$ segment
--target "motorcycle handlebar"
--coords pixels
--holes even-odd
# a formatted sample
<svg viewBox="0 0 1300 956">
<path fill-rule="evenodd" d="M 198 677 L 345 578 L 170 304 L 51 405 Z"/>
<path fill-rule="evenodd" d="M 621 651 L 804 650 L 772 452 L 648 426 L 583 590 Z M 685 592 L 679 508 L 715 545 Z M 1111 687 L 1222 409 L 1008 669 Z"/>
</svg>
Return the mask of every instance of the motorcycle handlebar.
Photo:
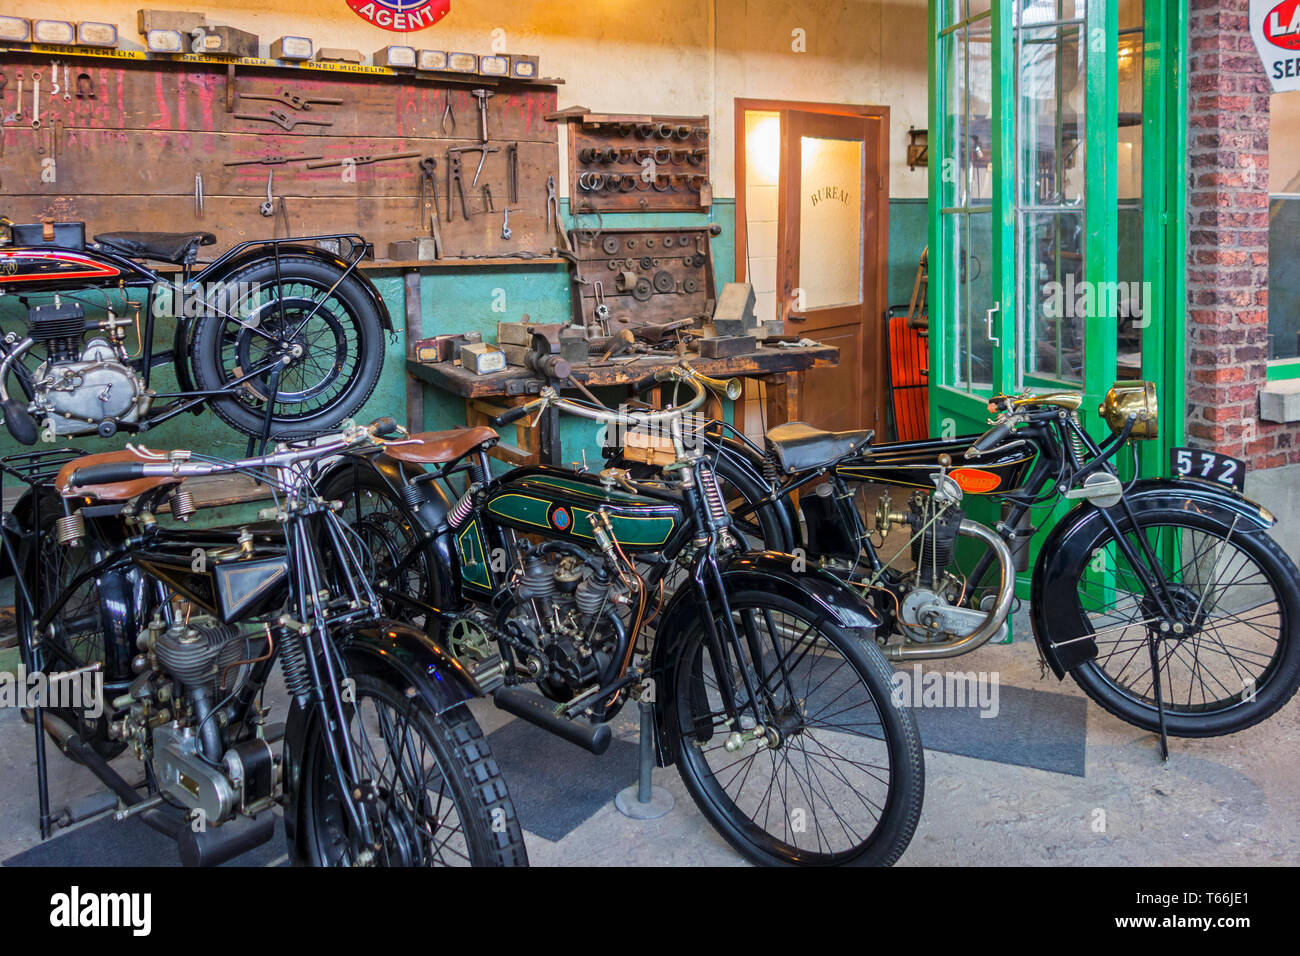
<svg viewBox="0 0 1300 956">
<path fill-rule="evenodd" d="M 996 424 L 984 433 L 965 453 L 966 458 L 975 458 L 1006 441 L 1014 431 L 1011 422 L 1003 421 Z"/>
<path fill-rule="evenodd" d="M 536 401 L 509 409 L 501 414 L 492 418 L 492 423 L 498 427 L 510 424 L 528 415 L 537 407 L 541 405 L 541 401 Z"/>
<path fill-rule="evenodd" d="M 109 484 L 134 480 L 144 477 L 144 462 L 115 462 L 110 463 L 91 465 L 74 470 L 68 480 L 69 488 Z"/>
</svg>

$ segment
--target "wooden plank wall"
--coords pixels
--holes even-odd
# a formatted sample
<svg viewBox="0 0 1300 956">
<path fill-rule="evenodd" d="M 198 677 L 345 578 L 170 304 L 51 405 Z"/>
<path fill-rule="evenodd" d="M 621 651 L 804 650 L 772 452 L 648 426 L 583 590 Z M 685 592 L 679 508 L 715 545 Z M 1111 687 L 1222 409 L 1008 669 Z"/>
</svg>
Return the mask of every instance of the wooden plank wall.
<svg viewBox="0 0 1300 956">
<path fill-rule="evenodd" d="M 480 183 L 489 182 L 497 212 L 487 215 L 480 191 L 469 188 L 479 154 L 463 154 L 464 179 L 471 218 L 448 221 L 446 148 L 477 143 L 480 120 L 472 83 L 450 84 L 403 76 L 383 76 L 240 66 L 234 78 L 237 92 L 276 94 L 280 91 L 342 99 L 342 105 L 318 104 L 303 112 L 272 101 L 237 98 L 233 113 L 226 110 L 227 69 L 215 64 L 68 57 L 71 78 L 86 72 L 94 83 L 95 98 L 50 97 L 51 60 L 29 54 L 0 53 L 0 69 L 7 81 L 0 96 L 0 119 L 16 111 L 17 72 L 24 72 L 23 120 L 5 123 L 0 161 L 0 212 L 17 221 L 85 220 L 88 234 L 117 230 L 212 231 L 219 245 L 203 250 L 208 256 L 244 240 L 284 234 L 278 216 L 260 215 L 269 170 L 274 170 L 273 195 L 285 198 L 291 235 L 360 231 L 385 257 L 389 242 L 428 234 L 421 215 L 419 157 L 355 166 L 355 182 L 344 181 L 342 166 L 308 170 L 304 164 L 224 166 L 226 161 L 276 155 L 337 158 L 411 151 L 435 158 L 445 257 L 496 256 L 522 252 L 547 254 L 556 243 L 546 228 L 546 181 L 558 173 L 557 129 L 542 117 L 557 107 L 555 86 L 503 83 L 489 102 L 489 142 L 502 150 L 488 155 Z M 519 143 L 519 203 L 510 210 L 511 241 L 501 239 L 502 215 L 508 199 L 506 145 Z M 288 132 L 275 124 L 235 118 L 235 113 L 268 114 L 273 107 L 294 119 L 332 120 L 330 127 L 298 126 Z M 31 128 L 32 72 L 41 71 L 41 129 Z M 450 137 L 439 130 L 448 89 L 457 124 Z M 203 177 L 204 212 L 195 214 L 195 174 Z M 55 158 L 55 181 L 42 182 L 42 163 Z"/>
</svg>

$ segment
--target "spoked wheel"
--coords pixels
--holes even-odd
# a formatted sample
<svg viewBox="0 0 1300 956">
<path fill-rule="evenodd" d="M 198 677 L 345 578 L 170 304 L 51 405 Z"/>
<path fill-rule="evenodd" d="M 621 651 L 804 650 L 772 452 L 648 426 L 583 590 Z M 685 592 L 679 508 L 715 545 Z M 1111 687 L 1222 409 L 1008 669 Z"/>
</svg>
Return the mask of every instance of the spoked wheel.
<svg viewBox="0 0 1300 956">
<path fill-rule="evenodd" d="M 347 731 L 372 795 L 365 803 L 380 832 L 379 848 L 363 846 L 344 808 L 318 719 L 308 739 L 304 756 L 304 836 L 308 863 L 319 866 L 499 866 L 528 864 L 523 838 L 503 777 L 474 718 L 463 705 L 435 717 L 415 698 L 409 698 L 397 687 L 369 675 L 357 675 L 355 703 L 350 704 Z"/>
<path fill-rule="evenodd" d="M 281 281 L 277 283 L 274 261 L 260 261 L 232 275 L 221 288 L 239 293 L 213 299 L 227 314 L 210 315 L 197 322 L 193 347 L 194 380 L 203 391 L 229 389 L 229 394 L 213 401 L 214 410 L 232 426 L 248 434 L 261 435 L 268 400 L 272 402 L 271 436 L 282 439 L 310 437 L 328 431 L 358 411 L 374 389 L 382 366 L 385 345 L 379 315 L 356 277 L 339 281 L 339 271 L 317 260 L 284 255 L 281 260 Z M 273 396 L 271 367 L 282 365 Z"/>
<path fill-rule="evenodd" d="M 668 730 L 674 737 L 679 771 L 696 804 L 720 833 L 749 860 L 763 864 L 826 865 L 890 865 L 907 847 L 919 818 L 924 788 L 923 752 L 913 717 L 891 701 L 891 670 L 876 648 L 780 596 L 758 592 L 729 595 L 734 622 L 745 646 L 743 660 L 736 661 L 728 645 L 725 665 L 715 661 L 700 621 L 688 632 L 673 670 L 673 685 L 667 692 Z M 729 672 L 741 714 L 740 728 L 730 726 L 720 690 L 719 674 Z M 742 670 L 747 671 L 755 693 L 751 698 Z"/>
<path fill-rule="evenodd" d="M 76 585 L 51 621 L 49 629 L 40 642 L 43 670 L 48 674 L 72 671 L 96 663 L 105 666 L 106 660 L 100 598 L 93 578 Z M 58 515 L 57 506 L 51 501 L 41 506 L 41 527 L 35 537 L 36 545 L 26 556 L 24 578 L 36 604 L 39 618 L 92 562 L 88 546 L 70 548 L 57 542 L 54 526 Z M 105 710 L 93 717 L 81 710 L 58 708 L 53 711 L 76 729 L 82 738 L 98 753 L 109 760 L 127 748 L 125 743 L 108 739 L 109 713 Z M 20 635 L 31 632 L 36 624 L 22 599 L 17 599 L 15 611 L 16 623 Z M 20 640 L 20 647 L 23 666 L 30 671 L 35 669 Z"/>
<path fill-rule="evenodd" d="M 1103 527 L 1089 547 L 1090 558 L 1074 577 L 1047 584 L 1043 599 L 1083 634 L 1091 634 L 1098 645 L 1098 656 L 1072 672 L 1072 676 L 1092 699 L 1123 720 L 1153 731 L 1160 726 L 1149 640 L 1156 640 L 1156 658 L 1168 734 L 1193 738 L 1233 733 L 1266 719 L 1292 698 L 1300 678 L 1300 580 L 1294 565 L 1266 533 L 1230 528 L 1210 518 L 1177 508 L 1139 513 L 1137 529 L 1126 522 L 1119 527 L 1139 555 L 1138 534 L 1147 540 L 1169 589 L 1175 614 L 1167 619 L 1121 551 L 1111 530 Z"/>
<path fill-rule="evenodd" d="M 439 596 L 434 592 L 436 581 L 429 571 L 428 558 L 422 553 L 416 553 L 408 562 L 407 557 L 420 548 L 420 540 L 411 515 L 388 482 L 369 462 L 362 461 L 354 470 L 345 468 L 321 488 L 322 497 L 344 503 L 339 516 L 355 533 L 360 558 L 368 579 L 386 594 L 396 594 L 432 606 L 439 606 Z M 424 614 L 394 598 L 385 602 L 384 613 L 396 619 L 421 628 L 424 624 Z"/>
</svg>

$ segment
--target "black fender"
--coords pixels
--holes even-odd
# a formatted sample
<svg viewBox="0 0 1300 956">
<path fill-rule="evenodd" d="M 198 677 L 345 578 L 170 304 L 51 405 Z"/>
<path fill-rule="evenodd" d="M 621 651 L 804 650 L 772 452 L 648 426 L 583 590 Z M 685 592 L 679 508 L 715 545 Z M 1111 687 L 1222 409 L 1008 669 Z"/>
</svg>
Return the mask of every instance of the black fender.
<svg viewBox="0 0 1300 956">
<path fill-rule="evenodd" d="M 1106 522 L 1101 508 L 1087 501 L 1066 514 L 1043 542 L 1032 578 L 1031 591 L 1031 622 L 1040 654 L 1058 678 L 1097 656 L 1098 648 L 1083 622 L 1063 613 L 1052 613 L 1046 593 L 1064 580 L 1073 580 L 1077 570 L 1091 558 L 1090 545 Z M 1228 528 L 1236 519 L 1239 533 L 1266 533 L 1277 521 L 1270 511 L 1223 485 L 1188 479 L 1153 478 L 1137 480 L 1124 497 L 1136 516 L 1150 510 L 1176 508 L 1219 522 Z M 1111 517 L 1123 528 L 1128 518 L 1121 504 L 1109 509 Z"/>
<path fill-rule="evenodd" d="M 722 563 L 721 571 L 724 588 L 728 594 L 751 590 L 771 592 L 793 601 L 821 621 L 828 620 L 841 627 L 855 631 L 862 640 L 873 641 L 882 621 L 872 606 L 848 584 L 821 568 L 809 567 L 802 571 L 792 570 L 797 559 L 794 555 L 765 551 L 733 555 Z M 694 588 L 687 582 L 678 588 L 666 607 L 656 632 L 649 668 L 657 694 L 662 695 L 655 709 L 657 727 L 656 742 L 660 766 L 668 766 L 677 759 L 668 742 L 672 739 L 667 726 L 667 698 L 672 686 L 671 672 L 681 647 L 698 613 Z"/>
<path fill-rule="evenodd" d="M 395 621 L 377 620 L 340 627 L 332 636 L 349 675 L 369 674 L 389 681 L 408 695 L 414 693 L 434 715 L 438 715 L 482 694 L 477 682 L 451 655 L 419 630 Z M 304 752 L 319 717 L 319 709 L 314 706 L 305 707 L 296 699 L 291 702 L 286 720 L 283 751 L 284 824 L 291 861 L 301 861 L 303 765 Z"/>
<path fill-rule="evenodd" d="M 193 276 L 193 281 L 206 283 L 222 281 L 237 271 L 260 260 L 275 260 L 275 250 L 257 244 L 227 260 L 219 260 L 209 267 Z M 343 271 L 349 269 L 349 264 L 337 255 L 315 245 L 291 244 L 283 244 L 278 247 L 282 256 L 294 255 L 312 258 Z M 352 273 L 358 280 L 366 295 L 379 314 L 382 327 L 387 331 L 393 331 L 392 320 L 388 309 L 377 287 L 357 268 Z"/>
<path fill-rule="evenodd" d="M 765 497 L 771 490 L 763 476 L 763 459 L 749 446 L 732 436 L 723 436 L 716 444 L 718 460 L 729 460 L 738 474 L 733 474 L 730 478 L 747 497 Z M 788 545 L 792 549 L 805 547 L 802 528 L 796 508 L 790 495 L 784 495 L 768 506 L 769 512 L 775 520 Z M 747 487 L 742 487 L 738 480 L 743 474 Z"/>
</svg>

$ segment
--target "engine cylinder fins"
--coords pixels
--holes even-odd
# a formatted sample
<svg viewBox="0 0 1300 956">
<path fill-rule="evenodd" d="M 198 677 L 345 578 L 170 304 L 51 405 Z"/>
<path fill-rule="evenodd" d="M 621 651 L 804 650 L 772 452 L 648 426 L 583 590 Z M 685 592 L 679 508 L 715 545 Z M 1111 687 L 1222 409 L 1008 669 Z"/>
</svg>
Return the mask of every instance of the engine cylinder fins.
<svg viewBox="0 0 1300 956">
<path fill-rule="evenodd" d="M 58 339 L 74 339 L 79 340 L 85 330 L 84 309 L 80 303 L 72 303 L 34 306 L 28 312 L 28 336 L 35 341 L 42 342 Z"/>
<path fill-rule="evenodd" d="M 593 571 L 584 576 L 574 593 L 574 604 L 585 618 L 589 618 L 599 613 L 607 602 L 610 585 L 610 578 L 607 574 Z"/>
<path fill-rule="evenodd" d="M 187 624 L 178 622 L 163 632 L 155 641 L 154 650 L 160 663 L 167 673 L 186 686 L 209 685 L 217 676 L 217 663 L 224 646 L 235 641 L 240 635 L 235 627 L 221 623 L 212 618 L 193 619 Z M 243 651 L 242 642 L 235 647 L 237 652 Z"/>
<path fill-rule="evenodd" d="M 523 573 L 517 586 L 517 593 L 521 598 L 544 599 L 553 598 L 557 589 L 553 568 L 542 556 L 534 554 L 525 559 Z"/>
</svg>

